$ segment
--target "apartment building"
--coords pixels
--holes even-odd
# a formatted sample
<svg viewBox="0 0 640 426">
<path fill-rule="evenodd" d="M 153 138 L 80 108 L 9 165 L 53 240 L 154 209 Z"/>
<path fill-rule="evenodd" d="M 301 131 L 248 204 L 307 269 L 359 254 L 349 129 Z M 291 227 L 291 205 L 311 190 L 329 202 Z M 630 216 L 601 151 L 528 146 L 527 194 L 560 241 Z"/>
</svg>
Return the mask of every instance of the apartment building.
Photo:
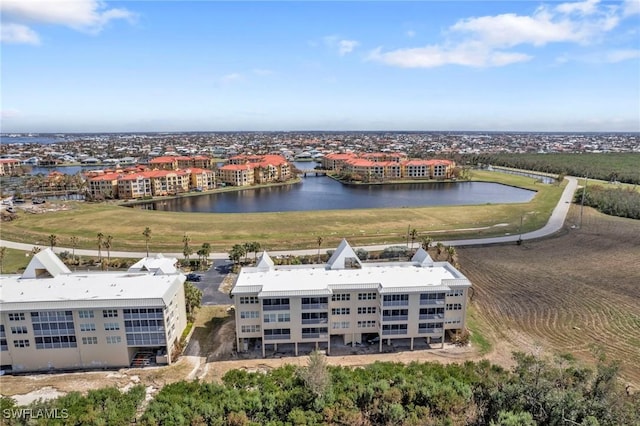
<svg viewBox="0 0 640 426">
<path fill-rule="evenodd" d="M 93 177 L 88 180 L 89 192 L 94 197 L 104 196 L 106 198 L 117 198 L 119 194 L 119 188 L 118 181 L 121 176 L 121 173 L 112 172 L 114 173 L 107 173 Z"/>
<path fill-rule="evenodd" d="M 2 158 L 4 159 L 0 159 L 0 176 L 8 175 L 8 176 L 16 174 L 20 169 L 21 164 L 20 160 L 14 159 L 6 159 Z"/>
<path fill-rule="evenodd" d="M 271 182 L 286 181 L 292 177 L 290 165 L 282 155 L 238 155 L 229 158 L 229 162 L 224 166 L 218 168 L 218 179 L 222 182 L 236 186 L 245 186 L 255 184 L 262 184 Z"/>
<path fill-rule="evenodd" d="M 0 370 L 20 372 L 124 367 L 139 359 L 158 364 L 171 364 L 172 350 L 187 325 L 183 284 L 186 277 L 175 268 L 178 259 L 160 257 L 144 258 L 125 272 L 71 272 L 49 248 L 35 254 L 22 275 L 0 276 Z"/>
<path fill-rule="evenodd" d="M 448 262 L 434 262 L 427 252 L 420 248 L 409 262 L 361 262 L 347 241 L 343 240 L 326 265 L 299 265 L 277 266 L 265 251 L 255 267 L 242 268 L 231 292 L 235 306 L 237 345 L 240 351 L 254 344 L 260 345 L 265 357 L 267 344 L 277 350 L 278 346 L 289 346 L 297 356 L 300 347 L 307 349 L 314 346 L 330 352 L 332 345 L 353 345 L 367 341 L 378 341 L 380 351 L 395 340 L 403 339 L 412 350 L 417 339 L 429 344 L 443 344 L 448 332 L 454 333 L 465 329 L 467 296 L 471 284 L 465 276 Z"/>
<path fill-rule="evenodd" d="M 388 153 L 334 153 L 326 155 L 323 159 L 323 165 L 326 169 L 344 173 L 348 173 L 365 182 L 397 179 L 449 179 L 454 176 L 455 162 L 449 160 L 437 159 L 426 160 L 420 159 L 407 159 L 404 154 Z"/>
</svg>

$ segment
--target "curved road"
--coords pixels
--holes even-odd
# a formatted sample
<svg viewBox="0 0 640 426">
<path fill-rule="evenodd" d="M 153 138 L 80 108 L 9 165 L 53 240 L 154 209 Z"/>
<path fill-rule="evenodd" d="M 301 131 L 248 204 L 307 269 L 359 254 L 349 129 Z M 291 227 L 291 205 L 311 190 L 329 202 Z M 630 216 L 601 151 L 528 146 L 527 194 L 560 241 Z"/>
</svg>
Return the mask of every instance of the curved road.
<svg viewBox="0 0 640 426">
<path fill-rule="evenodd" d="M 519 235 L 519 234 L 497 237 L 444 241 L 442 243 L 449 246 L 464 246 L 494 244 L 510 242 L 515 242 L 520 238 L 524 241 L 548 236 L 560 230 L 563 225 L 578 185 L 577 177 L 565 177 L 568 182 L 546 225 L 537 230 Z M 317 249 L 270 251 L 269 254 L 273 256 L 284 255 L 317 255 Z M 17 243 L 0 239 L 0 245 L 9 248 L 27 251 L 33 250 L 34 244 Z M 146 256 L 146 252 L 111 251 L 111 258 L 141 258 Z M 76 255 L 85 256 L 98 256 L 97 250 L 75 249 Z M 213 260 L 218 259 L 229 259 L 228 253 L 212 253 L 209 258 Z M 381 250 L 392 245 L 374 245 L 361 247 L 367 250 Z M 72 248 L 55 247 L 54 252 L 59 253 L 65 251 L 71 252 Z M 181 258 L 183 253 L 162 253 L 166 256 Z M 48 246 L 40 245 L 44 248 Z"/>
</svg>

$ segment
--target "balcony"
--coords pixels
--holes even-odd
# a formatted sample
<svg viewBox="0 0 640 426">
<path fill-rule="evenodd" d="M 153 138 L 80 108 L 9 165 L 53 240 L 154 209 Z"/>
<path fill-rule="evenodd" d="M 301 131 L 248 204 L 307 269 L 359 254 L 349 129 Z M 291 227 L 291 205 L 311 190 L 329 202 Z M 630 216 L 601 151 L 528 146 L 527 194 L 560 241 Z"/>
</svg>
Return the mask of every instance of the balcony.
<svg viewBox="0 0 640 426">
<path fill-rule="evenodd" d="M 382 321 L 407 321 L 408 319 L 408 315 L 397 315 L 395 316 L 384 316 L 382 317 Z"/>
<path fill-rule="evenodd" d="M 407 306 L 409 305 L 409 301 L 407 300 L 401 300 L 399 301 L 383 301 L 383 306 L 387 307 L 388 306 Z"/>
<path fill-rule="evenodd" d="M 407 330 L 405 329 L 401 329 L 399 330 L 382 330 L 382 335 L 403 335 L 407 334 Z"/>
<path fill-rule="evenodd" d="M 444 314 L 423 314 L 419 315 L 419 317 L 420 320 L 435 320 L 442 319 L 444 318 Z"/>
<path fill-rule="evenodd" d="M 305 339 L 327 339 L 328 337 L 328 335 L 324 333 L 302 333 L 302 338 Z"/>
<path fill-rule="evenodd" d="M 419 335 L 420 334 L 442 334 L 443 330 L 442 328 L 430 328 L 424 329 L 426 328 L 422 328 L 418 330 Z"/>
<path fill-rule="evenodd" d="M 279 335 L 266 335 L 264 336 L 264 340 L 289 340 L 290 338 L 290 334 L 281 334 Z"/>
<path fill-rule="evenodd" d="M 286 305 L 263 305 L 262 309 L 264 310 L 262 311 L 286 311 L 290 310 L 290 305 L 288 304 Z"/>
<path fill-rule="evenodd" d="M 328 318 L 315 318 L 311 319 L 302 319 L 302 324 L 327 324 L 328 322 Z"/>
<path fill-rule="evenodd" d="M 445 299 L 421 299 L 420 301 L 420 305 L 444 305 L 445 303 Z"/>
<path fill-rule="evenodd" d="M 302 304 L 301 307 L 302 310 L 327 310 L 328 308 L 328 303 L 316 303 L 314 304 Z"/>
</svg>

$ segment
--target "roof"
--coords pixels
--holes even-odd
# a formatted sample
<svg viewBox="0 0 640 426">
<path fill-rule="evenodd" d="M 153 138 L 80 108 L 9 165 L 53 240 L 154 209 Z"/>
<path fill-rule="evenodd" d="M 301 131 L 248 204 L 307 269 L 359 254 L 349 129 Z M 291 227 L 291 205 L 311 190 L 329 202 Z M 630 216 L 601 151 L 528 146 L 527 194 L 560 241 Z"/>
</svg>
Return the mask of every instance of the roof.
<svg viewBox="0 0 640 426">
<path fill-rule="evenodd" d="M 361 267 L 361 263 L 358 257 L 346 240 L 347 239 L 343 239 L 340 244 L 332 255 L 327 264 L 328 269 L 343 269 L 347 267 Z M 346 264 L 350 262 L 349 266 Z"/>
<path fill-rule="evenodd" d="M 7 311 L 46 309 L 60 309 L 143 306 L 167 306 L 176 292 L 183 284 L 186 277 L 180 273 L 167 274 L 116 272 L 70 272 L 65 266 L 65 270 L 56 272 L 55 267 L 60 260 L 48 248 L 34 256 L 23 276 L 16 275 L 0 276 L 0 310 Z M 45 278 L 32 278 L 26 277 L 30 267 L 41 266 L 51 268 L 52 276 Z"/>
<path fill-rule="evenodd" d="M 345 267 L 345 259 L 357 256 L 346 240 L 343 240 L 326 265 L 295 265 L 277 266 L 272 264 L 265 251 L 257 267 L 246 267 L 241 269 L 231 294 L 236 295 L 254 294 L 263 297 L 329 295 L 339 291 L 377 290 L 381 293 L 399 293 L 445 291 L 449 290 L 449 286 L 471 286 L 469 280 L 459 271 L 447 262 L 433 262 L 427 254 L 418 252 L 411 262 L 370 263 L 357 261 L 360 267 L 353 268 Z"/>
<path fill-rule="evenodd" d="M 67 266 L 60 260 L 50 248 L 47 248 L 35 254 L 27 266 L 22 276 L 23 279 L 34 279 L 47 276 L 50 277 L 56 277 L 63 274 L 70 274 L 71 272 Z"/>
<path fill-rule="evenodd" d="M 162 254 L 158 254 L 152 257 L 146 257 L 141 259 L 129 268 L 128 271 L 132 273 L 137 272 L 152 272 L 156 275 L 169 274 L 174 274 L 178 272 L 176 265 L 179 259 L 175 258 L 165 258 Z"/>
</svg>

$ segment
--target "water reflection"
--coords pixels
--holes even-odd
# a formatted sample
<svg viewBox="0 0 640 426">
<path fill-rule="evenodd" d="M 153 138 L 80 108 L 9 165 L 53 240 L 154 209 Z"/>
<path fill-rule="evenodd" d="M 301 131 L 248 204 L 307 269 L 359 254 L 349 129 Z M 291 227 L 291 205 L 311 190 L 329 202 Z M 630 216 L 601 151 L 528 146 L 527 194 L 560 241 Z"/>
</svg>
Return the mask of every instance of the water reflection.
<svg viewBox="0 0 640 426">
<path fill-rule="evenodd" d="M 494 183 L 480 182 L 387 184 L 389 185 L 343 185 L 327 177 L 307 177 L 300 183 L 277 187 L 251 189 L 158 201 L 138 206 L 138 208 L 168 211 L 191 212 L 236 213 L 326 210 L 344 209 L 410 207 L 450 205 L 465 205 L 495 203 L 517 203 L 530 201 L 536 192 Z"/>
</svg>

